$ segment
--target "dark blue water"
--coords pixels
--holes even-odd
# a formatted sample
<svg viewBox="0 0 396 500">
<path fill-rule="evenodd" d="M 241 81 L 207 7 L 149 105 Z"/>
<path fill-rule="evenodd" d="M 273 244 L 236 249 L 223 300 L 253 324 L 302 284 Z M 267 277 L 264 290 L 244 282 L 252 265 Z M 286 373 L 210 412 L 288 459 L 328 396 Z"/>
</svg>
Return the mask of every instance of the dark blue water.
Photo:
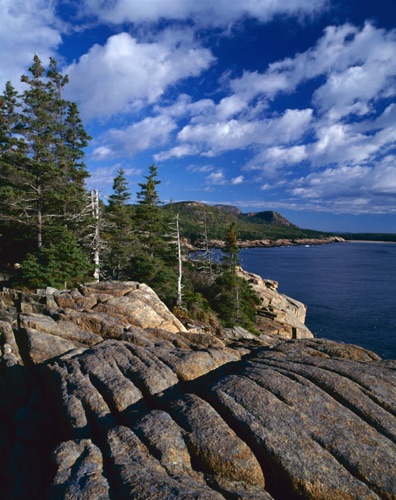
<svg viewBox="0 0 396 500">
<path fill-rule="evenodd" d="M 307 247 L 302 246 L 294 247 L 244 249 L 240 252 L 241 264 L 246 270 L 279 282 L 278 291 L 306 304 L 308 308 L 306 324 L 316 337 L 325 338 L 341 342 L 356 344 L 373 351 L 385 359 L 396 359 L 396 243 L 373 243 L 353 242 Z"/>
</svg>

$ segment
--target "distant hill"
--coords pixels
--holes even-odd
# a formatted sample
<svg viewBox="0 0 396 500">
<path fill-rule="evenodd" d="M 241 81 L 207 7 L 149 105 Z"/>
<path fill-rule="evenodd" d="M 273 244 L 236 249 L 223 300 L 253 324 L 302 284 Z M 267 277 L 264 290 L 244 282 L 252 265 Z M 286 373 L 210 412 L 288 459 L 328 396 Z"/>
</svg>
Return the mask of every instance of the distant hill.
<svg viewBox="0 0 396 500">
<path fill-rule="evenodd" d="M 243 220 L 253 223 L 258 224 L 268 224 L 280 226 L 284 226 L 297 228 L 297 226 L 293 224 L 280 214 L 278 212 L 270 211 L 263 211 L 261 212 L 251 212 L 244 214 L 241 213 L 239 217 Z"/>
<path fill-rule="evenodd" d="M 226 231 L 231 224 L 235 222 L 239 240 L 271 239 L 269 240 L 282 239 L 317 238 L 330 235 L 327 233 L 300 228 L 293 224 L 280 214 L 276 212 L 270 211 L 243 213 L 236 207 L 227 205 L 217 205 L 211 206 L 197 201 L 186 201 L 169 204 L 162 207 L 164 212 L 169 215 L 178 213 L 180 221 L 182 235 L 193 241 L 199 240 L 203 238 L 205 223 L 206 225 L 208 239 L 224 239 Z"/>
<path fill-rule="evenodd" d="M 213 206 L 223 211 L 237 217 L 241 215 L 242 214 L 241 210 L 236 207 L 228 205 L 217 204 Z"/>
</svg>

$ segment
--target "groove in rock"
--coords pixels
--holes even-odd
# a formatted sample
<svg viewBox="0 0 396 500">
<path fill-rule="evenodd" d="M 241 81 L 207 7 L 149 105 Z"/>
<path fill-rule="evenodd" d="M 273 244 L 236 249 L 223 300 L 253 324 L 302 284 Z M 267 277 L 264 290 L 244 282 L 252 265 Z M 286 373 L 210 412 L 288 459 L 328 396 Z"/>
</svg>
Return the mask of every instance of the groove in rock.
<svg viewBox="0 0 396 500">
<path fill-rule="evenodd" d="M 304 361 L 294 360 L 289 361 L 281 359 L 280 358 L 275 360 L 271 359 L 267 361 L 264 357 L 256 360 L 257 362 L 265 364 L 272 367 L 277 366 L 277 363 L 281 364 L 285 363 L 288 364 L 291 362 L 297 365 L 306 366 L 310 366 L 316 369 L 327 371 L 333 373 L 350 381 L 357 385 L 367 397 L 368 397 L 376 404 L 393 416 L 396 417 L 396 410 L 389 406 L 385 400 L 381 400 L 373 393 L 371 388 L 361 382 L 349 374 L 332 368 L 328 366 L 318 365 L 305 359 Z"/>
<path fill-rule="evenodd" d="M 295 491 L 287 474 L 263 444 L 258 444 L 251 430 L 236 418 L 229 409 L 214 397 L 210 390 L 210 386 L 213 382 L 218 381 L 225 376 L 231 374 L 235 375 L 235 371 L 228 367 L 223 366 L 218 369 L 223 371 L 222 376 L 213 377 L 213 372 L 200 378 L 199 381 L 192 381 L 184 385 L 187 393 L 194 394 L 208 403 L 220 416 L 237 437 L 246 444 L 256 459 L 262 469 L 265 480 L 265 490 L 275 499 L 281 500 L 285 498 L 289 500 L 294 500 L 301 497 Z M 203 378 L 208 380 L 201 380 Z"/>
<path fill-rule="evenodd" d="M 289 500 L 294 500 L 301 497 L 295 491 L 288 475 L 282 468 L 279 462 L 272 456 L 263 443 L 260 444 L 255 440 L 254 435 L 249 428 L 242 423 L 225 407 L 212 396 L 207 393 L 206 397 L 201 394 L 199 396 L 206 400 L 213 407 L 226 423 L 235 433 L 249 448 L 256 458 L 263 472 L 265 480 L 265 490 L 276 500 L 282 500 L 286 498 Z"/>
<path fill-rule="evenodd" d="M 323 442 L 322 442 L 318 436 L 311 435 L 312 440 L 316 442 L 320 446 L 328 453 L 344 468 L 345 468 L 352 477 L 364 484 L 372 491 L 381 496 L 383 492 L 379 492 L 375 484 L 371 484 L 369 480 L 365 478 L 361 473 L 353 467 L 335 450 L 328 446 Z"/>
<path fill-rule="evenodd" d="M 294 373 L 314 384 L 318 388 L 344 407 L 353 413 L 376 431 L 394 443 L 396 443 L 396 436 L 391 433 L 390 431 L 374 420 L 362 410 L 355 406 L 348 399 L 331 387 L 327 386 L 325 382 L 322 384 L 317 381 L 313 375 L 305 374 L 300 373 L 291 367 L 287 369 L 279 368 L 271 365 L 267 365 L 279 372 L 283 375 L 294 380 L 294 377 L 292 377 L 290 371 L 294 370 Z M 379 405 L 384 411 L 388 411 L 380 405 Z M 371 396 L 366 393 L 367 398 Z M 374 403 L 378 405 L 378 401 Z M 363 393 L 365 391 L 361 389 Z"/>
</svg>

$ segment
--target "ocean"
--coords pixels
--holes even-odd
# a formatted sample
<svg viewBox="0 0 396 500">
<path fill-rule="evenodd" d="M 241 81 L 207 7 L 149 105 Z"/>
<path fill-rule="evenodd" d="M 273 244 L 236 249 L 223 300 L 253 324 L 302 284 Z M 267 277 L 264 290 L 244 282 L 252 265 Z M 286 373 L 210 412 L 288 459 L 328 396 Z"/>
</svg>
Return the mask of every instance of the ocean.
<svg viewBox="0 0 396 500">
<path fill-rule="evenodd" d="M 278 291 L 307 304 L 306 325 L 316 337 L 347 343 L 352 343 L 373 351 L 384 359 L 396 359 L 396 243 L 347 242 L 327 245 L 244 249 L 240 250 L 240 261 L 243 268 L 248 271 L 279 282 Z"/>
</svg>

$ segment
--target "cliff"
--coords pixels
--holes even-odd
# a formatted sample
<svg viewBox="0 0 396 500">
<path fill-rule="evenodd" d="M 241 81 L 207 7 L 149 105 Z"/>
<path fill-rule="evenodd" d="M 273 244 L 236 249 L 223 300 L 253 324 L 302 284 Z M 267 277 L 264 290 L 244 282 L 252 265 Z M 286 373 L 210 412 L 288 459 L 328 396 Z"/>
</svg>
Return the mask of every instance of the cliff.
<svg viewBox="0 0 396 500">
<path fill-rule="evenodd" d="M 396 449 L 396 361 L 382 361 L 374 354 L 358 347 L 316 339 L 282 339 L 279 334 L 254 337 L 237 330 L 218 336 L 188 330 L 173 316 L 147 285 L 130 282 L 89 284 L 72 291 L 45 290 L 35 294 L 25 294 L 10 290 L 0 293 L 0 328 L 1 464 L 1 498 L 135 499 L 194 498 L 309 498 L 313 499 L 346 498 L 396 498 L 396 486 L 393 471 Z M 304 311 L 297 302 L 276 294 L 276 284 L 252 275 L 245 275 L 261 294 L 263 308 L 284 307 L 302 323 Z"/>
</svg>

